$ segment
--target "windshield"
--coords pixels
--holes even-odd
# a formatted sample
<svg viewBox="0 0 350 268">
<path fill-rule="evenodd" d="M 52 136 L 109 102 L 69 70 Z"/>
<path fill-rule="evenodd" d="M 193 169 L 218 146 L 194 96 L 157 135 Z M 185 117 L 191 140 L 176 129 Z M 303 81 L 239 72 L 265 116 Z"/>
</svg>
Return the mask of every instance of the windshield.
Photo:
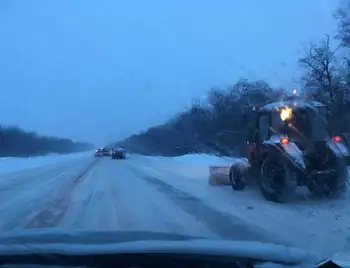
<svg viewBox="0 0 350 268">
<path fill-rule="evenodd" d="M 316 110 L 310 109 L 299 109 L 297 110 L 293 110 L 291 118 L 283 121 L 279 112 L 273 113 L 272 118 L 272 129 L 278 133 L 288 135 L 292 140 L 299 141 L 326 141 L 329 139 L 329 135 L 327 131 L 326 125 L 321 116 L 320 117 Z"/>
<path fill-rule="evenodd" d="M 349 242 L 350 226 L 350 190 L 347 165 L 350 161 L 350 0 L 247 0 L 197 1 L 135 0 L 0 0 L 0 251 L 7 235 L 31 232 L 36 239 L 42 231 L 53 239 L 70 240 L 69 232 L 101 231 L 126 232 L 128 236 L 149 242 L 160 238 L 153 233 L 167 233 L 225 241 L 258 241 L 298 247 L 327 255 L 340 251 Z M 278 109 L 287 103 L 294 111 L 291 120 L 287 109 L 281 116 Z M 87 243 L 104 243 L 94 235 L 87 238 Z M 112 234 L 102 238 L 109 241 L 116 239 Z M 270 135 L 272 130 L 284 135 Z M 147 238 L 139 233 L 147 231 Z"/>
</svg>

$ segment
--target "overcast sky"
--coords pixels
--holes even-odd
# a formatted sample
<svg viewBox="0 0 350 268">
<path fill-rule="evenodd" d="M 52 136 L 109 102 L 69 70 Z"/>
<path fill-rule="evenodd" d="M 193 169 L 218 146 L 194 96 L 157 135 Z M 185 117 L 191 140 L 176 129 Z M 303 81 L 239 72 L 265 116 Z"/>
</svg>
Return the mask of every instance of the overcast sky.
<svg viewBox="0 0 350 268">
<path fill-rule="evenodd" d="M 204 96 L 206 91 L 213 86 L 224 86 L 233 82 L 240 77 L 252 79 L 264 79 L 277 86 L 294 87 L 293 79 L 297 77 L 296 61 L 304 45 L 321 38 L 323 34 L 334 32 L 335 26 L 332 15 L 338 1 L 332 0 L 133 0 L 0 0 L 0 124 L 18 124 L 23 128 L 41 133 L 98 143 L 118 140 L 155 124 L 164 122 L 168 117 L 189 105 L 192 98 Z"/>
</svg>

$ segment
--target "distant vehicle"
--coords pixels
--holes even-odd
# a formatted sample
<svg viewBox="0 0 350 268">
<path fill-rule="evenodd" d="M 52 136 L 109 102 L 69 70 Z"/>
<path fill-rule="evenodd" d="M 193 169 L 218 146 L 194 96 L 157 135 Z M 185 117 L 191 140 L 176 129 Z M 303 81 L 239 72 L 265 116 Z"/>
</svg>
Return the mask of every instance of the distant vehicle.
<svg viewBox="0 0 350 268">
<path fill-rule="evenodd" d="M 110 156 L 111 154 L 109 149 L 107 148 L 102 147 L 102 148 L 97 149 L 95 153 L 95 156 Z"/>
<path fill-rule="evenodd" d="M 112 151 L 112 155 L 111 153 L 112 159 L 125 159 L 126 157 L 126 151 L 124 147 L 122 146 L 119 146 L 115 147 Z"/>
</svg>

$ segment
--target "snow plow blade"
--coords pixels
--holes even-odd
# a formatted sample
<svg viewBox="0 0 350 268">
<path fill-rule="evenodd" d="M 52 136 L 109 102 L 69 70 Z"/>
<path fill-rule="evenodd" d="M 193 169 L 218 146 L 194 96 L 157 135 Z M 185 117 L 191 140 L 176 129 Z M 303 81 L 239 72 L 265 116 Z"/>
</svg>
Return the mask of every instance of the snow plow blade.
<svg viewBox="0 0 350 268">
<path fill-rule="evenodd" d="M 249 170 L 250 166 L 246 158 L 238 158 L 234 160 L 233 164 L 221 165 L 211 165 L 209 168 L 209 178 L 208 183 L 211 185 L 219 185 L 217 184 L 231 185 L 230 180 L 230 172 L 231 168 L 238 169 L 242 174 L 247 172 Z"/>
<path fill-rule="evenodd" d="M 209 171 L 209 179 L 208 183 L 211 185 L 215 185 L 222 184 L 228 185 L 230 184 L 229 177 L 231 165 L 228 165 L 224 166 L 210 166 Z"/>
</svg>

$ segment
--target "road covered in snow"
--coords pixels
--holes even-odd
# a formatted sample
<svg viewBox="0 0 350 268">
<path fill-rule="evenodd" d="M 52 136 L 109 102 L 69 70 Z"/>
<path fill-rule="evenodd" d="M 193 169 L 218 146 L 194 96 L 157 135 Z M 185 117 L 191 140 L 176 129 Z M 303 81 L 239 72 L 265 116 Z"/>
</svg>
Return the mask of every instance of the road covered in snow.
<svg viewBox="0 0 350 268">
<path fill-rule="evenodd" d="M 7 231 L 38 228 L 82 229 L 95 230 L 137 230 L 163 232 L 201 236 L 216 239 L 264 241 L 296 246 L 327 255 L 343 249 L 347 244 L 350 234 L 350 209 L 349 198 L 338 200 L 318 200 L 310 198 L 300 199 L 287 204 L 276 204 L 265 201 L 257 189 L 247 189 L 241 192 L 233 192 L 230 186 L 212 186 L 208 184 L 208 168 L 210 164 L 230 163 L 231 159 L 200 155 L 189 155 L 178 158 L 152 157 L 132 155 L 125 160 L 113 160 L 109 158 L 94 158 L 91 152 L 66 156 L 52 156 L 30 159 L 2 159 L 0 163 L 0 231 Z"/>
</svg>

